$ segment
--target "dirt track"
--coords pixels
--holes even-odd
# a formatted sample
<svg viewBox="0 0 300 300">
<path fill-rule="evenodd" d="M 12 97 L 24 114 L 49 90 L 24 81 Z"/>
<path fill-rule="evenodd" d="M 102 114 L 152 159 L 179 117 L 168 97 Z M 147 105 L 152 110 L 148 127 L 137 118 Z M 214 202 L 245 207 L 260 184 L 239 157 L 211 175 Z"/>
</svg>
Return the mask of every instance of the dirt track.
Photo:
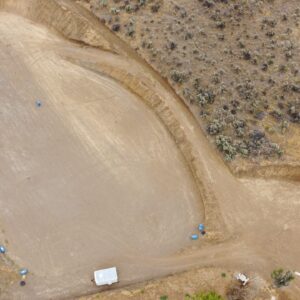
<svg viewBox="0 0 300 300">
<path fill-rule="evenodd" d="M 191 115 L 162 81 L 124 47 L 122 55 L 84 47 L 67 41 L 40 25 L 10 12 L 0 12 L 1 64 L 1 122 L 2 133 L 0 159 L 1 163 L 0 216 L 11 257 L 18 265 L 27 267 L 33 272 L 25 289 L 13 286 L 7 299 L 41 299 L 68 297 L 96 291 L 90 281 L 91 273 L 95 268 L 117 265 L 120 270 L 120 280 L 123 285 L 198 266 L 223 266 L 233 269 L 260 271 L 267 279 L 271 270 L 279 266 L 300 270 L 298 255 L 300 248 L 298 237 L 300 228 L 299 216 L 300 208 L 298 184 L 258 180 L 236 180 L 212 150 Z M 198 222 L 204 220 L 204 210 L 207 223 L 224 241 L 218 244 L 196 242 L 193 249 L 188 237 Z M 154 104 L 138 96 L 145 86 L 151 89 L 151 95 L 142 95 L 155 100 Z M 122 46 L 106 32 L 107 45 L 114 45 L 114 53 Z M 299 281 L 294 284 L 292 292 L 297 295 L 300 286 Z M 34 106 L 37 99 L 42 99 L 42 108 Z M 164 106 L 154 97 L 157 92 Z M 69 1 L 58 2 L 71 5 Z"/>
</svg>

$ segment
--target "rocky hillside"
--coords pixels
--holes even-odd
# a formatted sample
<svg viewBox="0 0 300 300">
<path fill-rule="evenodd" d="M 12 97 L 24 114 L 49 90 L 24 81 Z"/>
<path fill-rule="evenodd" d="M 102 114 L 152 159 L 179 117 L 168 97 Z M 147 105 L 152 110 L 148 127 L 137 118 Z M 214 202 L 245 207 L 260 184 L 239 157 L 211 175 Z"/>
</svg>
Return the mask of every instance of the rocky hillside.
<svg viewBox="0 0 300 300">
<path fill-rule="evenodd" d="M 92 12 L 113 31 L 126 41 L 154 68 L 168 81 L 191 108 L 210 140 L 223 153 L 225 160 L 244 159 L 248 161 L 277 160 L 288 159 L 295 162 L 299 156 L 300 92 L 300 54 L 299 50 L 300 32 L 300 9 L 298 0 L 246 0 L 240 1 L 214 0 L 82 0 L 78 1 Z"/>
</svg>

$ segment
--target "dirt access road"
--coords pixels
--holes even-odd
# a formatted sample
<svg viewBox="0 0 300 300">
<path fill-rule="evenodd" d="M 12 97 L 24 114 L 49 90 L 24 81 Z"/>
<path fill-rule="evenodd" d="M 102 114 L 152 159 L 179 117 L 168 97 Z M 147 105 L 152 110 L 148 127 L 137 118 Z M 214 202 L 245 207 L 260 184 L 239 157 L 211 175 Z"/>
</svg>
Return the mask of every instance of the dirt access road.
<svg viewBox="0 0 300 300">
<path fill-rule="evenodd" d="M 289 183 L 249 179 L 241 181 L 233 177 L 209 145 L 191 114 L 169 88 L 123 44 L 71 1 L 58 1 L 66 11 L 71 8 L 87 22 L 98 25 L 104 40 L 98 39 L 106 51 L 85 47 L 68 41 L 39 24 L 17 15 L 27 6 L 44 1 L 0 1 L 9 12 L 1 12 L 0 35 L 1 39 L 1 163 L 0 216 L 3 239 L 8 241 L 9 255 L 17 265 L 28 267 L 32 272 L 25 289 L 13 285 L 2 299 L 56 299 L 72 297 L 96 291 L 90 281 L 94 268 L 117 265 L 120 271 L 120 286 L 196 267 L 207 266 L 220 266 L 225 268 L 259 272 L 267 279 L 274 268 L 279 266 L 299 270 L 300 190 L 297 182 Z M 188 236 L 205 217 L 208 226 L 218 233 L 218 242 L 200 241 L 192 243 Z M 145 100 L 129 91 L 137 92 L 146 85 L 152 89 L 149 98 L 153 99 L 156 92 L 160 94 L 168 110 L 157 104 L 152 110 L 144 104 Z M 299 295 L 299 280 L 292 285 L 291 295 Z M 42 107 L 34 106 L 37 99 L 41 99 Z M 46 1 L 44 13 L 50 3 L 57 1 Z M 174 116 L 178 123 L 171 121 Z M 42 5 L 39 14 L 43 14 Z M 33 5 L 31 12 L 37 8 Z"/>
</svg>

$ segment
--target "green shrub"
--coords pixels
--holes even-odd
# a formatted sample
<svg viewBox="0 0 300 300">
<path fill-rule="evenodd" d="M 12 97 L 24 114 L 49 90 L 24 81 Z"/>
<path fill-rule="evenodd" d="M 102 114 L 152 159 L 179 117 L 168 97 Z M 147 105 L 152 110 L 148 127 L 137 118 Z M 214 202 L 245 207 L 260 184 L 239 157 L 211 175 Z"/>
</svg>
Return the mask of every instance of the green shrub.
<svg viewBox="0 0 300 300">
<path fill-rule="evenodd" d="M 188 79 L 188 74 L 184 72 L 181 72 L 176 70 L 172 70 L 171 73 L 171 78 L 174 82 L 178 83 L 182 83 L 187 81 Z"/>
<path fill-rule="evenodd" d="M 228 287 L 227 290 L 226 294 L 227 300 L 245 300 L 250 299 L 247 287 L 243 286 L 239 284 L 234 283 L 234 284 Z"/>
<path fill-rule="evenodd" d="M 107 0 L 100 0 L 99 4 L 100 4 L 101 7 L 107 7 Z"/>
<path fill-rule="evenodd" d="M 129 37 L 133 37 L 135 33 L 135 21 L 132 17 L 129 21 L 129 22 L 126 26 L 126 35 L 131 36 Z"/>
<path fill-rule="evenodd" d="M 133 11 L 133 7 L 129 4 L 125 6 L 125 11 L 129 13 Z"/>
<path fill-rule="evenodd" d="M 224 123 L 221 121 L 217 119 L 214 119 L 207 127 L 207 132 L 211 135 L 215 135 L 219 133 L 223 130 L 224 126 Z"/>
<path fill-rule="evenodd" d="M 250 154 L 249 151 L 248 146 L 246 142 L 242 141 L 235 143 L 236 151 L 239 153 L 244 157 L 250 156 L 248 155 Z"/>
<path fill-rule="evenodd" d="M 185 296 L 185 300 L 222 300 L 222 297 L 214 292 L 209 292 L 207 293 L 198 293 L 192 296 L 188 295 Z"/>
<path fill-rule="evenodd" d="M 208 90 L 204 90 L 200 88 L 198 90 L 198 95 L 197 93 L 196 99 L 197 103 L 201 105 L 201 106 L 205 106 L 206 104 L 210 104 L 214 103 L 215 97 L 215 95 L 211 92 Z"/>
<path fill-rule="evenodd" d="M 271 152 L 270 156 L 272 156 L 272 154 L 276 154 L 279 158 L 280 157 L 285 153 L 283 151 L 278 144 L 274 143 L 270 143 Z"/>
<path fill-rule="evenodd" d="M 120 9 L 115 7 L 113 7 L 110 9 L 110 13 L 114 15 L 116 15 L 120 13 Z"/>
<path fill-rule="evenodd" d="M 277 287 L 288 286 L 290 282 L 294 279 L 294 276 L 292 272 L 290 271 L 286 271 L 285 273 L 283 269 L 275 269 L 271 274 L 271 278 L 272 278 L 274 283 Z"/>
<path fill-rule="evenodd" d="M 157 13 L 158 12 L 160 8 L 160 4 L 157 3 L 157 4 L 152 5 L 151 8 L 151 12 L 153 13 Z"/>
<path fill-rule="evenodd" d="M 146 4 L 146 0 L 139 0 L 138 3 L 141 7 L 142 6 Z"/>
<path fill-rule="evenodd" d="M 237 153 L 237 150 L 230 137 L 222 135 L 218 135 L 215 141 L 218 148 L 224 155 L 226 160 L 228 160 L 229 161 L 234 159 Z"/>
</svg>

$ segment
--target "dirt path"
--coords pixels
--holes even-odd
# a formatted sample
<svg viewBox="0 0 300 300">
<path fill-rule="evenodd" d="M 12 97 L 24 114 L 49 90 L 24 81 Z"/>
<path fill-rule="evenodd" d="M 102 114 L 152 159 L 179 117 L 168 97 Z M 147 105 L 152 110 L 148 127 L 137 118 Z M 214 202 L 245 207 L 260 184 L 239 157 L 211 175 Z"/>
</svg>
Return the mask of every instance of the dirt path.
<svg viewBox="0 0 300 300">
<path fill-rule="evenodd" d="M 280 266 L 300 270 L 298 255 L 300 248 L 299 237 L 300 223 L 299 184 L 251 179 L 239 181 L 232 175 L 207 142 L 192 115 L 161 79 L 125 47 L 109 32 L 105 31 L 105 38 L 119 55 L 104 51 L 82 47 L 64 40 L 41 26 L 21 17 L 3 12 L 0 16 L 1 64 L 1 128 L 5 128 L 2 140 L 0 159 L 3 167 L 0 177 L 2 183 L 0 203 L 0 215 L 11 250 L 10 256 L 19 264 L 29 267 L 33 272 L 27 289 L 11 288 L 12 297 L 25 299 L 62 298 L 97 291 L 90 282 L 91 273 L 95 268 L 115 264 L 120 270 L 120 286 L 196 267 L 215 266 L 259 272 L 267 279 L 273 268 Z M 192 244 L 188 237 L 199 221 L 204 219 L 204 210 L 207 223 L 224 238 L 218 244 L 203 240 Z M 298 279 L 293 286 L 292 293 L 298 295 L 300 284 Z M 36 99 L 41 99 L 43 104 L 39 109 L 35 105 Z M 140 93 L 151 87 L 150 92 L 138 97 Z M 95 20 L 84 12 L 84 18 Z M 71 5 L 69 1 L 58 1 L 63 4 Z M 149 99 L 159 102 L 155 106 Z M 77 14 L 82 11 L 76 6 Z"/>
</svg>

